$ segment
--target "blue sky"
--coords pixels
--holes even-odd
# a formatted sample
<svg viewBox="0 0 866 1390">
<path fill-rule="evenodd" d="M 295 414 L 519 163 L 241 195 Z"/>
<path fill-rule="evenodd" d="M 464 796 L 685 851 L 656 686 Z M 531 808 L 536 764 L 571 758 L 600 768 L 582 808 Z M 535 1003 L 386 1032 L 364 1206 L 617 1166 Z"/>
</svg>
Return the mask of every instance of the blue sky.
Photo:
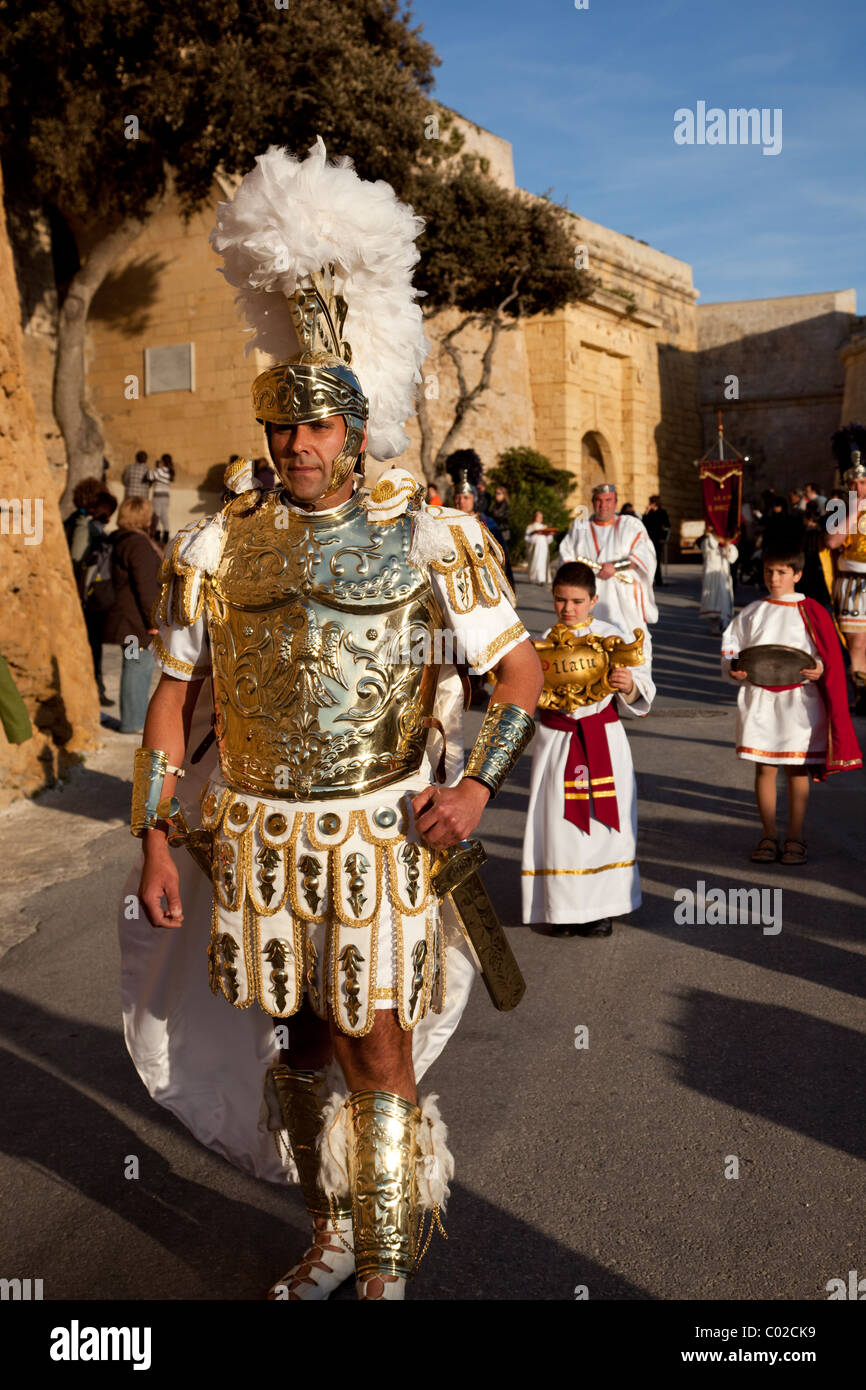
<svg viewBox="0 0 866 1390">
<path fill-rule="evenodd" d="M 435 97 L 513 143 L 517 184 L 537 193 L 549 190 L 574 211 L 691 263 L 702 302 L 855 288 L 859 313 L 866 313 L 866 8 L 864 0 L 593 0 L 580 12 L 567 0 L 412 0 L 412 13 L 441 58 Z M 764 156 L 759 145 L 677 145 L 673 138 L 675 110 L 696 110 L 698 101 L 727 110 L 732 107 L 782 108 L 781 153 Z"/>
</svg>

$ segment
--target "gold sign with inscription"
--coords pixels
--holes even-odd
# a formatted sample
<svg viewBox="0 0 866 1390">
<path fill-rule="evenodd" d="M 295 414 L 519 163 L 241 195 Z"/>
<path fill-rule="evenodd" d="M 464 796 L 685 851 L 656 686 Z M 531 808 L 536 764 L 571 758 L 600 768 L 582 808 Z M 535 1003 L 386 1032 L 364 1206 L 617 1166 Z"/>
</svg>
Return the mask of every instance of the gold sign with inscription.
<svg viewBox="0 0 866 1390">
<path fill-rule="evenodd" d="M 611 668 L 618 666 L 637 666 L 643 663 L 643 630 L 633 629 L 635 641 L 628 643 L 620 636 L 581 632 L 558 622 L 547 637 L 533 642 L 540 659 L 544 675 L 544 687 L 538 702 L 539 708 L 569 712 L 601 700 L 614 692 L 608 678 Z"/>
</svg>

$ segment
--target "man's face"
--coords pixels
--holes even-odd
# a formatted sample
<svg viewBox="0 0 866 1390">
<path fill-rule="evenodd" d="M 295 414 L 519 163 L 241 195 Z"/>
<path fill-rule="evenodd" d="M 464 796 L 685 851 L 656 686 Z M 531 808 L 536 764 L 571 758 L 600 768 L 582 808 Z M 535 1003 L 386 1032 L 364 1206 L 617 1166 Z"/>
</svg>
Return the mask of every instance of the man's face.
<svg viewBox="0 0 866 1390">
<path fill-rule="evenodd" d="M 858 500 L 866 499 L 866 479 L 856 479 L 854 483 L 854 487 Z"/>
<path fill-rule="evenodd" d="M 456 500 L 457 507 L 462 511 L 469 514 L 473 513 L 475 504 L 474 498 L 471 493 L 462 493 L 457 495 Z"/>
<path fill-rule="evenodd" d="M 298 425 L 270 425 L 269 432 L 272 456 L 279 476 L 294 500 L 300 503 L 316 501 L 323 497 L 330 481 L 333 463 L 342 448 L 346 434 L 346 423 L 344 417 L 337 415 Z"/>
<path fill-rule="evenodd" d="M 617 498 L 615 492 L 598 493 L 594 499 L 594 518 L 602 523 L 612 521 L 616 514 Z"/>
</svg>

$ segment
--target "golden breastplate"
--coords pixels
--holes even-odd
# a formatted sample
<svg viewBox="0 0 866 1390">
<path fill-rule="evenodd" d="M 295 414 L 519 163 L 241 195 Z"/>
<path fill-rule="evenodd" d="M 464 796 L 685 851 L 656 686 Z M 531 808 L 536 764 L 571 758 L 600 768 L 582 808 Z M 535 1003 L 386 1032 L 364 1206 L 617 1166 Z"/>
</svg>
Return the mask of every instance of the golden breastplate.
<svg viewBox="0 0 866 1390">
<path fill-rule="evenodd" d="M 866 563 L 866 509 L 858 513 L 856 531 L 847 536 L 843 551 L 845 559 L 860 563 Z"/>
<path fill-rule="evenodd" d="M 628 644 L 618 635 L 602 636 L 596 633 L 586 632 L 557 623 L 547 637 L 533 642 L 541 663 L 544 676 L 544 685 L 538 702 L 539 708 L 568 712 L 596 702 L 613 693 L 608 677 L 612 666 L 637 666 L 643 663 L 643 631 L 633 628 L 635 640 Z"/>
<path fill-rule="evenodd" d="M 245 494 L 226 511 L 226 539 L 220 564 L 207 589 L 207 617 L 212 656 L 216 731 L 223 777 L 233 787 L 287 800 L 312 800 L 352 795 L 390 785 L 421 766 L 439 668 L 410 658 L 430 649 L 429 638 L 442 621 L 427 576 L 407 564 L 412 522 L 407 514 L 382 527 L 371 524 L 357 496 L 329 515 L 301 515 L 281 504 L 277 492 L 253 498 Z"/>
</svg>

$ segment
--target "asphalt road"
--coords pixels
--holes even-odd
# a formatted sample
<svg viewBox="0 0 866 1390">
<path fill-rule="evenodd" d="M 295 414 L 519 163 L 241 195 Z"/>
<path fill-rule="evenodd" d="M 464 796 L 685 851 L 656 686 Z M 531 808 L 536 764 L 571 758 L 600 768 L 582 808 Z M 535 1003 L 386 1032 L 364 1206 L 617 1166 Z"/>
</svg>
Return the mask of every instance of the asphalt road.
<svg viewBox="0 0 866 1390">
<path fill-rule="evenodd" d="M 807 821 L 810 863 L 799 870 L 748 862 L 757 833 L 749 767 L 733 756 L 733 695 L 718 676 L 718 641 L 697 618 L 698 569 L 673 568 L 653 649 L 660 695 L 650 718 L 628 724 L 639 781 L 643 907 L 604 940 L 561 940 L 520 924 L 519 857 L 528 788 L 527 759 L 481 823 L 491 862 L 485 876 L 528 982 L 527 996 L 514 1014 L 497 1015 L 478 983 L 459 1030 L 424 1082 L 438 1094 L 458 1164 L 444 1242 L 435 1238 L 411 1291 L 412 1299 L 571 1300 L 582 1285 L 592 1300 L 827 1299 L 826 1281 L 865 1267 L 862 1079 L 866 1066 L 864 1027 L 864 774 L 842 775 L 815 789 Z M 0 1131 L 0 1277 L 42 1278 L 45 1299 L 257 1299 L 302 1247 L 307 1223 L 299 1195 L 250 1179 L 201 1146 L 145 1093 L 127 1057 L 120 1032 L 116 908 L 135 849 L 126 828 L 132 739 L 109 733 L 106 747 L 61 788 L 0 817 L 4 848 L 0 897 L 2 1092 Z M 759 925 L 676 925 L 673 894 L 701 881 L 709 887 L 781 889 L 781 931 L 767 935 Z M 546 595 L 521 584 L 521 612 L 534 634 L 550 623 Z M 128 1155 L 139 1158 L 138 1180 L 123 1177 Z M 577 1028 L 588 1028 L 588 1048 L 574 1047 Z"/>
</svg>

